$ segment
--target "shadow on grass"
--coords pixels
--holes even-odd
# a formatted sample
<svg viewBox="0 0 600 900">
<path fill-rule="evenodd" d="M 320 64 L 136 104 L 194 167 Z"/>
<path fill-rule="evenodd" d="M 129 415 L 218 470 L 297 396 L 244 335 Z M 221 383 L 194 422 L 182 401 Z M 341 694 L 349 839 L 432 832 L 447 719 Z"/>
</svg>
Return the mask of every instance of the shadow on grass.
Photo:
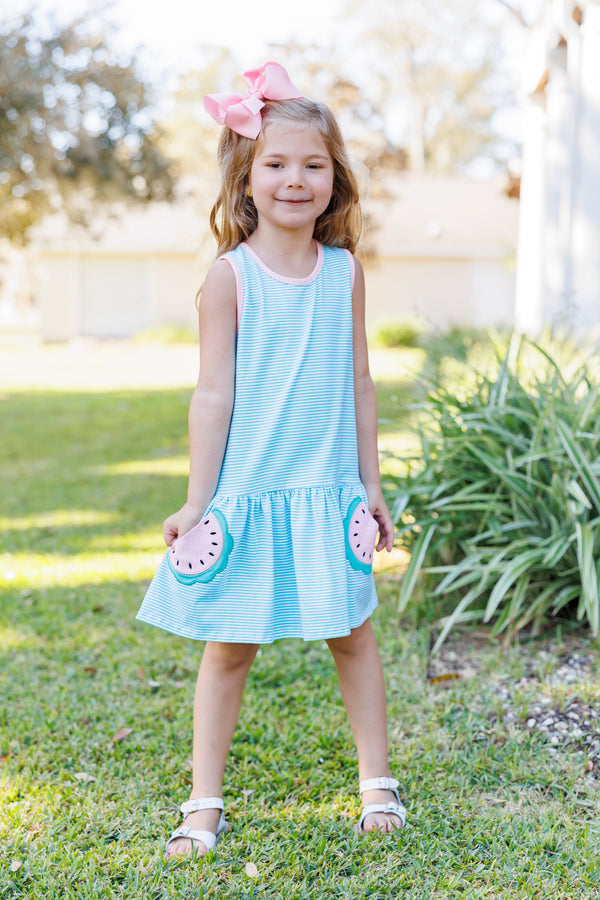
<svg viewBox="0 0 600 900">
<path fill-rule="evenodd" d="M 141 534 L 155 523 L 158 535 L 163 518 L 182 504 L 186 495 L 188 446 L 187 413 L 191 390 L 175 389 L 158 391 L 60 392 L 37 392 L 6 395 L 1 402 L 2 431 L 0 449 L 0 478 L 5 488 L 2 513 L 2 550 L 12 552 L 76 554 L 88 552 L 93 541 L 104 550 L 122 550 L 121 536 Z M 411 413 L 404 408 L 414 397 L 414 387 L 408 378 L 377 383 L 381 434 L 410 429 Z"/>
<path fill-rule="evenodd" d="M 84 553 L 92 536 L 134 533 L 147 529 L 154 521 L 158 529 L 162 518 L 185 501 L 187 460 L 187 410 L 191 393 L 186 390 L 160 391 L 121 391 L 98 393 L 42 392 L 4 397 L 1 408 L 3 427 L 0 463 L 0 477 L 5 488 L 3 508 L 4 550 L 38 553 Z"/>
</svg>

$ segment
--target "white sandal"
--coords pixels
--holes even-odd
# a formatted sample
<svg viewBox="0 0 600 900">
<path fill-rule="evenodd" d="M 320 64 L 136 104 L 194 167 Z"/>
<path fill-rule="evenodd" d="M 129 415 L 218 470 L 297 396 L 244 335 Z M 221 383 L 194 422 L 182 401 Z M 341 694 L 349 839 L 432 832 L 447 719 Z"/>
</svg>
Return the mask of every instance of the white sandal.
<svg viewBox="0 0 600 900">
<path fill-rule="evenodd" d="M 206 809 L 220 809 L 221 811 L 216 833 L 202 830 L 195 830 L 183 824 L 173 832 L 165 846 L 165 853 L 169 856 L 167 852 L 171 843 L 178 838 L 188 838 L 190 842 L 199 841 L 203 843 L 209 852 L 214 848 L 221 835 L 229 826 L 223 815 L 224 806 L 222 798 L 210 797 L 199 799 L 192 799 L 182 804 L 180 810 L 184 818 L 193 812 Z M 193 843 L 191 847 L 195 850 Z M 175 856 L 180 854 L 171 854 Z"/>
<path fill-rule="evenodd" d="M 363 825 L 364 821 L 369 814 L 380 812 L 391 815 L 395 815 L 400 819 L 402 828 L 405 826 L 407 813 L 405 808 L 401 801 L 397 790 L 399 783 L 396 779 L 389 777 L 378 777 L 359 781 L 359 792 L 362 793 L 369 790 L 390 790 L 395 796 L 395 801 L 390 801 L 386 804 L 369 804 L 363 807 L 362 813 L 359 821 L 356 827 L 358 831 L 364 831 Z"/>
</svg>

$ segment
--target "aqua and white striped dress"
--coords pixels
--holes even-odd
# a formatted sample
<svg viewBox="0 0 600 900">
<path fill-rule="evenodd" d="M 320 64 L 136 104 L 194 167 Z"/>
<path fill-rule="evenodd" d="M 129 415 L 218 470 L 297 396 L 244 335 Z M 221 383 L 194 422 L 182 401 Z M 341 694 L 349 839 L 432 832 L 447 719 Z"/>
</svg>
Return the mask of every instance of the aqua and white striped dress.
<svg viewBox="0 0 600 900">
<path fill-rule="evenodd" d="M 366 493 L 359 479 L 353 380 L 352 297 L 354 262 L 347 251 L 318 245 L 318 259 L 312 275 L 302 279 L 283 278 L 270 270 L 245 243 L 223 257 L 234 269 L 238 291 L 239 325 L 236 354 L 235 397 L 228 441 L 216 493 L 199 525 L 169 549 L 148 589 L 137 619 L 193 639 L 228 642 L 267 643 L 290 636 L 311 640 L 345 636 L 369 617 L 378 603 L 370 563 L 377 529 L 366 508 Z"/>
</svg>

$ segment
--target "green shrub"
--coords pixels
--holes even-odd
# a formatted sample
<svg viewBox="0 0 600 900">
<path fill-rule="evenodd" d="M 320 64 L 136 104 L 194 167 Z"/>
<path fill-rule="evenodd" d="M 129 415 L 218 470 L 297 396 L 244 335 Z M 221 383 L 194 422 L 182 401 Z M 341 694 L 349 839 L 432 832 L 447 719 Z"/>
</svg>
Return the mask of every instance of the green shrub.
<svg viewBox="0 0 600 900">
<path fill-rule="evenodd" d="M 600 562 L 600 380 L 594 358 L 558 362 L 540 346 L 514 337 L 505 354 L 497 360 L 494 376 L 466 372 L 466 381 L 454 388 L 438 388 L 422 406 L 424 419 L 420 432 L 421 454 L 409 464 L 407 474 L 388 476 L 387 490 L 395 521 L 400 525 L 401 539 L 413 554 L 401 588 L 400 609 L 407 605 L 420 572 L 426 572 L 434 594 L 448 610 L 437 647 L 456 623 L 481 620 L 492 623 L 494 633 L 510 637 L 527 625 L 536 633 L 558 613 L 585 621 L 596 636 L 600 625 L 599 579 Z"/>
<path fill-rule="evenodd" d="M 510 333 L 505 330 L 492 331 L 473 327 L 468 328 L 455 326 L 443 332 L 435 331 L 423 335 L 420 343 L 426 354 L 423 372 L 428 381 L 438 384 L 456 377 L 464 377 L 465 367 L 478 369 L 488 368 L 490 362 L 498 364 L 494 346 L 507 349 L 510 339 Z M 493 345 L 490 339 L 493 333 Z"/>
<path fill-rule="evenodd" d="M 442 357 L 452 357 L 466 362 L 470 351 L 478 344 L 489 345 L 488 330 L 479 328 L 453 326 L 445 331 L 433 331 L 424 337 L 422 344 L 428 355 L 434 362 Z"/>
<path fill-rule="evenodd" d="M 147 329 L 136 335 L 137 342 L 155 342 L 167 344 L 186 343 L 196 343 L 198 339 L 197 330 L 185 325 L 173 323 L 167 323 L 162 325 Z"/>
<path fill-rule="evenodd" d="M 380 326 L 374 336 L 374 342 L 381 346 L 390 348 L 401 347 L 415 347 L 419 345 L 420 339 L 423 329 L 422 325 L 415 319 L 408 318 L 398 322 L 388 323 Z"/>
</svg>

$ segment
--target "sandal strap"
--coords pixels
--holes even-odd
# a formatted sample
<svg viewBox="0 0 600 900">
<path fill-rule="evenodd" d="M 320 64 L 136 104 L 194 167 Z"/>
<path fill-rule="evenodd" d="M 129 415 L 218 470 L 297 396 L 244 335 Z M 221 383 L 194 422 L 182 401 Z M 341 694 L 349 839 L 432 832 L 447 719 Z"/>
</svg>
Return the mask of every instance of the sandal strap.
<svg viewBox="0 0 600 900">
<path fill-rule="evenodd" d="M 407 812 L 403 804 L 399 801 L 391 801 L 386 804 L 368 804 L 363 808 L 360 819 L 358 823 L 358 830 L 363 830 L 362 827 L 365 819 L 369 814 L 381 812 L 390 815 L 396 815 L 400 820 L 403 828 L 406 823 Z"/>
<path fill-rule="evenodd" d="M 211 797 L 207 797 L 205 798 L 195 798 L 185 802 L 181 805 L 180 810 L 183 816 L 186 816 L 192 812 L 208 809 L 217 809 L 224 810 L 223 798 Z"/>
<path fill-rule="evenodd" d="M 377 777 L 359 781 L 359 789 L 360 793 L 370 790 L 380 789 L 385 790 L 391 790 L 397 793 L 396 789 L 398 788 L 399 784 L 398 780 L 394 778 L 385 776 Z"/>
<path fill-rule="evenodd" d="M 179 838 L 186 838 L 204 843 L 208 851 L 214 848 L 222 833 L 229 828 L 229 824 L 224 817 L 223 812 L 221 812 L 217 827 L 216 834 L 208 831 L 193 829 L 183 824 L 174 831 L 168 840 L 165 847 L 166 852 L 171 842 Z"/>
<path fill-rule="evenodd" d="M 165 849 L 168 849 L 169 845 L 175 840 L 179 838 L 186 838 L 204 843 L 208 851 L 214 848 L 217 842 L 218 836 L 208 831 L 192 829 L 183 825 L 174 831 L 168 841 Z"/>
</svg>

